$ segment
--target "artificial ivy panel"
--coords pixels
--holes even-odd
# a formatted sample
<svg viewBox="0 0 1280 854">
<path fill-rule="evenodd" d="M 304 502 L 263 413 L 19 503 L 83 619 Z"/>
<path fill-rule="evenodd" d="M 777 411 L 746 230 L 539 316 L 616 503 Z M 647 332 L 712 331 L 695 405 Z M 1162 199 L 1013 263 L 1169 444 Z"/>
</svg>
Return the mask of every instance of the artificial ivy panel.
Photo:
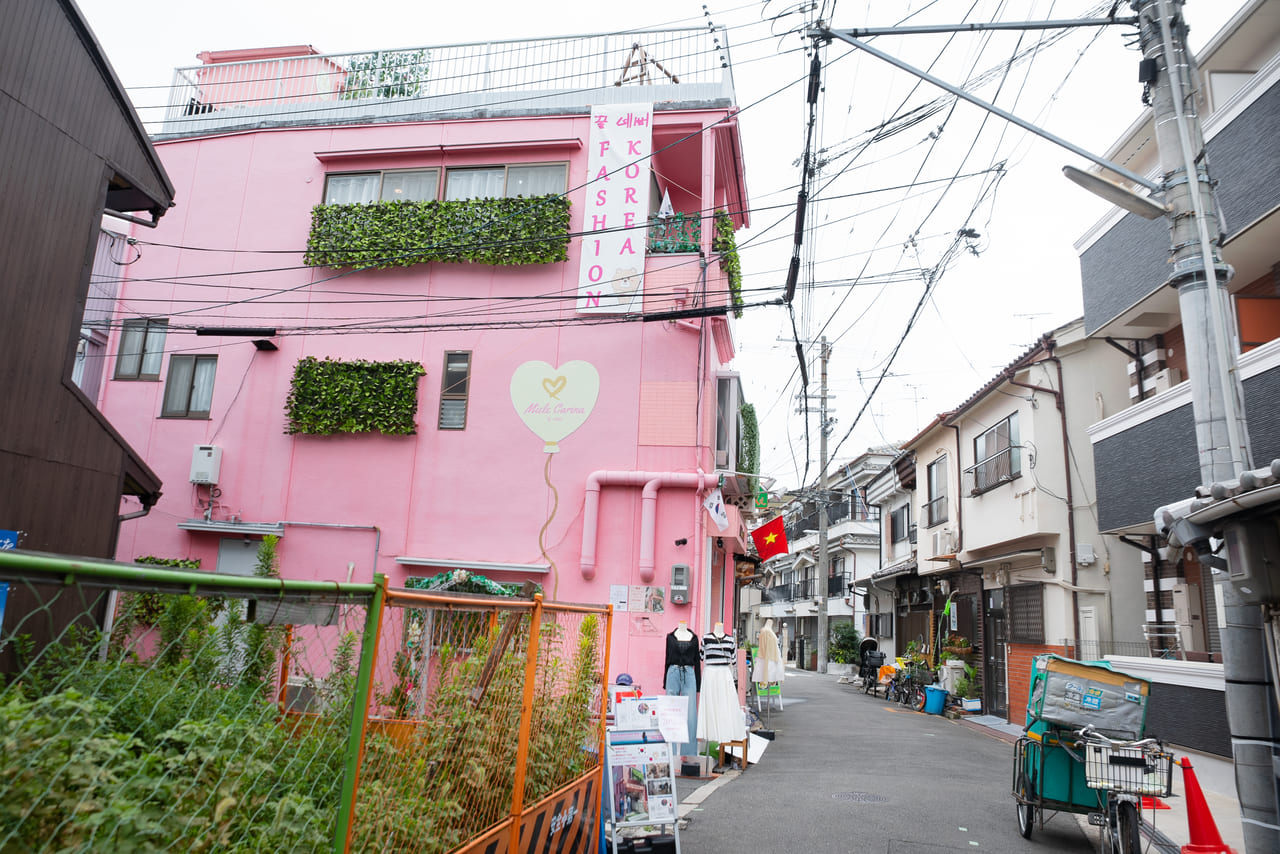
<svg viewBox="0 0 1280 854">
<path fill-rule="evenodd" d="M 395 201 L 366 204 L 316 205 L 312 212 L 312 224 L 304 260 L 307 265 L 359 269 L 414 265 L 431 261 L 479 263 L 497 265 L 525 265 L 566 261 L 569 238 L 569 201 L 562 196 L 552 195 L 533 198 L 490 198 L 444 201 Z"/>
<path fill-rule="evenodd" d="M 742 404 L 739 411 L 741 420 L 741 433 L 739 441 L 738 471 L 758 476 L 759 470 L 760 448 L 757 417 L 754 406 L 750 404 Z M 750 483 L 750 490 L 754 495 L 757 478 L 752 477 Z"/>
<path fill-rule="evenodd" d="M 740 259 L 736 247 L 735 231 L 732 219 L 726 211 L 716 211 L 715 216 L 715 234 L 711 248 L 720 255 L 720 265 L 727 278 L 733 305 L 735 309 L 735 317 L 741 318 L 743 301 L 741 290 L 742 279 Z"/>
<path fill-rule="evenodd" d="M 422 364 L 410 361 L 383 362 L 323 360 L 307 357 L 297 363 L 286 405 L 288 420 L 286 432 L 318 435 L 375 432 L 392 435 L 413 435 L 416 431 L 415 419 L 418 403 L 418 378 L 426 374 Z"/>
</svg>

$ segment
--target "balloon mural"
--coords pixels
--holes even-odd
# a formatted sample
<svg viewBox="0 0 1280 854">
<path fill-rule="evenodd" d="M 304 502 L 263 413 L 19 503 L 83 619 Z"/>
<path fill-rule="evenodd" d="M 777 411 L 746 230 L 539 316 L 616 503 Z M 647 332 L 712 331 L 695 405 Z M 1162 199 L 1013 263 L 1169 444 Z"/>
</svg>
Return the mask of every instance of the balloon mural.
<svg viewBox="0 0 1280 854">
<path fill-rule="evenodd" d="M 512 375 L 510 391 L 513 406 L 528 428 L 544 442 L 544 452 L 550 454 L 559 452 L 558 443 L 582 425 L 590 414 L 597 400 L 600 384 L 599 375 L 594 366 L 585 361 L 574 360 L 555 368 L 543 361 L 529 361 L 520 365 Z"/>
<path fill-rule="evenodd" d="M 544 470 L 544 480 L 553 497 L 552 508 L 539 534 L 538 542 L 541 555 L 549 564 L 553 580 L 552 600 L 556 599 L 558 592 L 558 572 L 554 562 L 546 552 L 545 536 L 558 507 L 558 492 L 550 479 L 551 456 L 559 452 L 559 443 L 584 423 L 594 407 L 599 393 L 600 382 L 597 370 L 588 362 L 576 360 L 554 367 L 545 361 L 529 361 L 518 366 L 511 378 L 510 393 L 513 407 L 526 426 L 544 442 L 543 452 L 547 454 Z"/>
</svg>

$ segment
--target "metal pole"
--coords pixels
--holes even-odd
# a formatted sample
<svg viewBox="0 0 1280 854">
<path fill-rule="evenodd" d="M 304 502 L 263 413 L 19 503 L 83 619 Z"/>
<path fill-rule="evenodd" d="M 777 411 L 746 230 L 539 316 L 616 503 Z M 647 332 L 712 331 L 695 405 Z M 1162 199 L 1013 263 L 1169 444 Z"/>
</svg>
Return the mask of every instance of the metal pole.
<svg viewBox="0 0 1280 854">
<path fill-rule="evenodd" d="M 818 546 L 819 556 L 816 582 L 818 586 L 817 595 L 818 608 L 817 631 L 817 672 L 826 674 L 828 663 L 829 627 L 828 606 L 828 577 L 829 571 L 827 497 L 828 476 L 827 471 L 828 400 L 827 391 L 827 365 L 831 350 L 824 335 L 820 340 L 820 473 L 819 478 L 818 525 L 819 539 Z"/>
<path fill-rule="evenodd" d="M 518 849 L 520 839 L 521 815 L 523 811 L 529 746 L 534 708 L 540 635 L 544 610 L 542 594 L 535 594 L 533 607 L 529 619 L 529 630 L 517 748 L 515 775 L 511 800 L 511 821 L 509 850 L 514 851 Z"/>
<path fill-rule="evenodd" d="M 375 590 L 367 611 L 356 683 L 351 700 L 351 721 L 349 730 L 341 798 L 339 804 L 334 846 L 335 854 L 343 854 L 350 851 L 354 828 L 360 767 L 363 755 L 370 702 L 373 690 L 373 672 L 376 664 L 387 582 L 385 575 L 376 575 L 374 581 Z"/>
</svg>

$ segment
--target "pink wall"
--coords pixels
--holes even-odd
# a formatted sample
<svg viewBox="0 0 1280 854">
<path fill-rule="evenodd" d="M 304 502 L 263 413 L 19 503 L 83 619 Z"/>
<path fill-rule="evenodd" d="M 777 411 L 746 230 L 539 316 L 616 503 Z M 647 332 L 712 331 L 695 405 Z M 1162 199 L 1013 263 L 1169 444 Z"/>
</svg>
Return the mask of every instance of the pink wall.
<svg viewBox="0 0 1280 854">
<path fill-rule="evenodd" d="M 581 228 L 585 152 L 577 142 L 589 134 L 587 116 L 264 131 L 156 144 L 180 199 L 154 232 L 141 233 L 141 260 L 126 269 L 122 312 L 170 318 L 161 381 L 107 381 L 101 398 L 105 414 L 164 480 L 164 497 L 150 515 L 123 525 L 118 556 L 202 557 L 205 569 L 215 568 L 219 535 L 179 530 L 177 521 L 201 517 L 211 490 L 187 483 L 193 445 L 210 443 L 224 449 L 214 520 L 376 525 L 381 535 L 375 566 L 397 586 L 409 575 L 434 575 L 442 569 L 397 564 L 397 556 L 540 565 L 539 533 L 546 524 L 546 551 L 557 570 L 560 601 L 607 602 L 610 585 L 639 585 L 641 488 L 607 486 L 600 495 L 596 577 L 588 583 L 579 572 L 585 483 L 594 471 L 711 472 L 718 360 L 710 334 L 674 322 L 347 335 L 291 334 L 287 328 L 326 326 L 368 316 L 445 320 L 461 303 L 422 302 L 420 298 L 576 293 L 579 241 L 574 239 L 566 263 L 507 268 L 464 264 L 431 264 L 344 275 L 301 266 L 312 206 L 321 202 L 326 171 L 569 160 L 573 230 Z M 420 382 L 417 436 L 292 436 L 284 434 L 284 406 L 295 362 L 304 357 L 419 361 L 428 372 Z M 671 563 L 693 566 L 692 605 L 667 607 L 649 621 L 656 633 L 641 631 L 626 612 L 616 614 L 610 675 L 628 671 L 651 693 L 660 690 L 665 634 L 681 619 L 700 631 L 708 625 L 704 572 L 714 538 L 697 489 L 663 489 L 658 496 L 655 535 L 656 586 L 668 587 Z M 547 473 L 543 442 L 521 421 L 508 396 L 512 372 L 528 360 L 590 362 L 601 376 L 599 397 L 586 423 L 561 442 Z M 278 546 L 283 573 L 292 578 L 346 580 L 351 562 L 355 580 L 369 580 L 375 568 L 374 532 L 289 527 Z M 159 419 L 170 354 L 217 353 L 218 366 L 210 420 Z M 472 350 L 471 391 L 465 431 L 437 430 L 443 356 L 446 350 Z M 647 289 L 699 288 L 696 256 L 651 256 Z M 247 339 L 196 337 L 178 327 L 219 325 L 280 327 L 279 351 L 257 351 Z M 711 123 L 723 113 L 657 114 L 656 122 Z M 720 557 L 713 571 L 729 573 L 721 587 L 731 627 L 732 560 Z M 573 317 L 573 299 L 530 307 L 545 316 Z M 490 143 L 509 140 L 557 140 L 544 148 L 495 149 Z M 488 571 L 498 581 L 538 580 L 551 596 L 554 578 Z M 413 152 L 337 157 L 330 152 L 413 149 Z M 711 263 L 708 288 L 724 288 L 718 265 Z M 646 308 L 671 308 L 670 297 L 653 297 Z M 108 377 L 119 342 L 111 342 Z"/>
</svg>

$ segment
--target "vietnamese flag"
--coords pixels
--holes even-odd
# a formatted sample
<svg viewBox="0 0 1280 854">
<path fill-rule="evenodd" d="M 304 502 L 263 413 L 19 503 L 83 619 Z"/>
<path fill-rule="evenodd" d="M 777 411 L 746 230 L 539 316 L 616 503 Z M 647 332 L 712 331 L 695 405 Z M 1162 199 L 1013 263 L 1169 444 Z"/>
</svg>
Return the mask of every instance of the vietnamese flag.
<svg viewBox="0 0 1280 854">
<path fill-rule="evenodd" d="M 777 555 L 788 553 L 788 545 L 785 532 L 783 516 L 779 515 L 766 524 L 752 531 L 751 535 L 760 559 L 766 560 Z"/>
</svg>

